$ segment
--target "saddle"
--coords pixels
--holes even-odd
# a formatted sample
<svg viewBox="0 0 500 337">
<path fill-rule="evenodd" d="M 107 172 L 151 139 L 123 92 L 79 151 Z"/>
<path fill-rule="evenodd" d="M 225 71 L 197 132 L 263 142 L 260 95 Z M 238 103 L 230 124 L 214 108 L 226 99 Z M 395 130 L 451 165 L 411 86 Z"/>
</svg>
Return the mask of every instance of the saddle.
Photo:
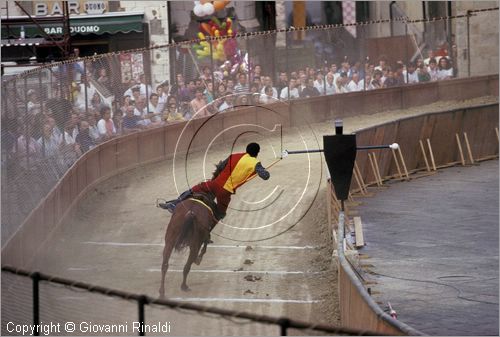
<svg viewBox="0 0 500 337">
<path fill-rule="evenodd" d="M 219 213 L 217 205 L 215 201 L 215 196 L 211 193 L 206 193 L 199 192 L 195 193 L 191 193 L 193 194 L 187 199 L 193 199 L 196 201 L 200 202 L 211 211 L 212 214 L 217 223 L 220 219 L 222 219 L 224 215 L 223 215 Z"/>
</svg>

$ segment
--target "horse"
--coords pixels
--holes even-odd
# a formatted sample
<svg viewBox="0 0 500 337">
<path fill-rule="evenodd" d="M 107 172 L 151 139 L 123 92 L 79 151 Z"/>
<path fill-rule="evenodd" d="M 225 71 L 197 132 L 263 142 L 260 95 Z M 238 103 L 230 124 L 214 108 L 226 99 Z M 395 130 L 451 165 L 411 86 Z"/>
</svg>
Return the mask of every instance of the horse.
<svg viewBox="0 0 500 337">
<path fill-rule="evenodd" d="M 190 249 L 189 256 L 183 270 L 183 280 L 181 286 L 181 290 L 186 291 L 190 290 L 186 282 L 192 263 L 199 265 L 206 251 L 210 236 L 211 231 L 218 221 L 215 216 L 216 212 L 215 195 L 202 193 L 196 193 L 191 197 L 178 203 L 174 211 L 168 224 L 165 236 L 165 244 L 163 252 L 163 259 L 161 267 L 161 283 L 159 291 L 160 298 L 164 298 L 165 294 L 165 290 L 164 285 L 170 257 L 173 250 L 180 251 L 187 247 Z M 222 171 L 220 161 L 213 173 L 212 180 Z M 203 246 L 200 252 L 201 245 Z"/>
</svg>

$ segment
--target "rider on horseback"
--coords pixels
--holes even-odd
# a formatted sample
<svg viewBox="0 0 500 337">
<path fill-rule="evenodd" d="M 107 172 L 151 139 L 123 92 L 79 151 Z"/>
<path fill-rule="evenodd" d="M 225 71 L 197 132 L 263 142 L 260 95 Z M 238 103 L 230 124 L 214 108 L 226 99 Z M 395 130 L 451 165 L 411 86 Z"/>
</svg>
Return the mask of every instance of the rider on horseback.
<svg viewBox="0 0 500 337">
<path fill-rule="evenodd" d="M 189 190 L 184 192 L 176 199 L 164 203 L 160 203 L 159 206 L 173 213 L 176 205 L 189 197 L 194 193 L 212 193 L 216 196 L 217 202 L 217 212 L 216 216 L 219 221 L 225 217 L 227 208 L 231 198 L 231 194 L 235 194 L 237 188 L 241 186 L 248 181 L 250 177 L 256 174 L 264 180 L 269 179 L 270 175 L 269 173 L 256 158 L 260 150 L 259 144 L 255 143 L 251 143 L 247 145 L 245 153 L 236 153 L 231 155 L 217 165 L 217 170 L 219 174 L 211 180 L 206 181 L 194 186 Z"/>
</svg>

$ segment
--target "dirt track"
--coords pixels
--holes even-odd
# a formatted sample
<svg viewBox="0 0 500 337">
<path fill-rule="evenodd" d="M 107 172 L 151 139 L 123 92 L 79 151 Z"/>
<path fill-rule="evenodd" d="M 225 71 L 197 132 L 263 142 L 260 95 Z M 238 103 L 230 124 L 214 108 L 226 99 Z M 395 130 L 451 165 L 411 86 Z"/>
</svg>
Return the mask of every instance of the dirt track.
<svg viewBox="0 0 500 337">
<path fill-rule="evenodd" d="M 256 179 L 241 188 L 233 198 L 228 215 L 214 230 L 213 240 L 200 266 L 193 266 L 187 282 L 193 290 L 187 293 L 180 291 L 182 270 L 187 254 L 173 254 L 166 287 L 167 298 L 279 317 L 284 316 L 305 321 L 338 325 L 336 266 L 331 263 L 332 245 L 326 218 L 325 199 L 325 167 L 320 156 L 315 153 L 308 161 L 306 155 L 291 156 L 276 164 L 271 170 L 271 179 L 266 182 Z M 165 227 L 170 217 L 169 213 L 154 206 L 156 198 L 175 198 L 177 194 L 172 173 L 172 159 L 136 169 L 114 177 L 99 185 L 82 200 L 74 217 L 58 229 L 37 261 L 37 269 L 47 273 L 122 290 L 156 296 L 159 284 L 162 246 Z M 136 304 L 113 300 L 97 301 L 98 296 L 64 290 L 65 294 L 54 290 L 55 298 L 47 302 L 46 311 L 69 321 L 74 313 L 76 319 L 98 322 L 106 321 L 120 323 L 136 321 Z M 280 333 L 277 326 L 247 324 L 177 311 L 154 309 L 146 312 L 147 322 L 170 321 L 172 335 L 265 335 Z M 307 128 L 284 130 L 283 149 L 317 148 L 322 135 L 334 133 L 332 123 L 321 123 Z M 450 101 L 408 111 L 397 111 L 344 119 L 345 133 L 409 115 L 450 107 Z M 175 177 L 181 191 L 189 184 L 203 180 L 203 153 L 194 153 L 190 158 L 188 172 L 177 171 Z M 264 145 L 259 157 L 265 166 L 273 162 L 280 149 L 279 137 L 270 135 L 258 140 Z M 228 155 L 227 144 L 211 149 L 206 160 L 205 175 L 210 175 L 212 164 Z M 482 98 L 464 103 L 454 103 L 455 106 L 494 101 L 494 98 Z"/>
</svg>

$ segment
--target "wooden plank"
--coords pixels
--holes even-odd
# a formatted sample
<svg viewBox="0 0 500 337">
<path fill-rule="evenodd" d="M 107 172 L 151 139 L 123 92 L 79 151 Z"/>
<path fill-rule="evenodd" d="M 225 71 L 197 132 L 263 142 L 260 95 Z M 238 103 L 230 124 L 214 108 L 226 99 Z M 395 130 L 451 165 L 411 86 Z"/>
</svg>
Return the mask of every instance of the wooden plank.
<svg viewBox="0 0 500 337">
<path fill-rule="evenodd" d="M 432 149 L 431 143 L 429 138 L 427 138 L 427 143 L 431 159 L 432 166 L 434 171 L 436 171 L 436 166 L 434 157 Z"/>
<path fill-rule="evenodd" d="M 465 166 L 465 161 L 463 152 L 460 140 L 458 133 L 455 134 L 456 138 L 456 141 L 458 146 L 460 158 L 461 160 L 462 166 Z"/>
<path fill-rule="evenodd" d="M 405 161 L 402 153 L 401 146 L 399 146 L 398 151 L 399 155 L 404 171 L 407 178 L 409 179 L 409 176 Z"/>
<path fill-rule="evenodd" d="M 422 140 L 419 140 L 420 147 L 422 152 L 426 167 L 426 169 L 429 173 L 430 169 L 428 161 L 427 156 L 428 155 L 426 155 L 424 146 L 422 142 Z"/>
<path fill-rule="evenodd" d="M 357 249 L 358 248 L 362 247 L 365 245 L 361 219 L 359 216 L 355 216 L 353 220 L 354 220 L 355 233 L 356 241 L 355 245 Z"/>
<path fill-rule="evenodd" d="M 466 131 L 465 133 L 464 131 L 464 137 L 466 144 L 467 149 L 469 158 L 472 164 L 474 164 L 474 161 L 470 145 L 467 135 Z"/>
</svg>

